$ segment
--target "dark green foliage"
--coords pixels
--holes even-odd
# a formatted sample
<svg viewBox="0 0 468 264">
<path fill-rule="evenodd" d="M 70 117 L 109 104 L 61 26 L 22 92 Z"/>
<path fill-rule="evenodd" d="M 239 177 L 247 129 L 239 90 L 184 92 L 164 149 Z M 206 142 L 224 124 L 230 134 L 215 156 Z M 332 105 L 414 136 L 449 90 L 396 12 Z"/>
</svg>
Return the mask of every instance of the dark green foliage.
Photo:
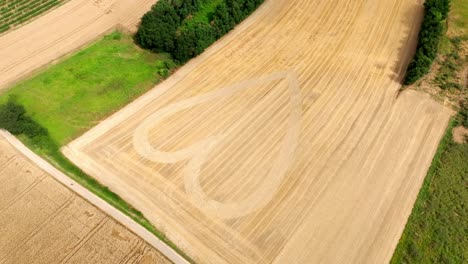
<svg viewBox="0 0 468 264">
<path fill-rule="evenodd" d="M 39 137 L 44 136 L 48 134 L 47 130 L 34 121 L 30 117 L 26 115 L 26 111 L 24 107 L 18 104 L 14 99 L 10 97 L 6 104 L 0 106 L 0 128 L 4 129 L 15 135 L 23 134 L 31 138 Z"/>
<path fill-rule="evenodd" d="M 219 5 L 215 12 L 214 17 L 214 25 L 218 30 L 218 31 L 226 33 L 227 32 L 243 20 L 255 10 L 264 0 L 226 0 L 221 4 Z M 226 30 L 219 30 L 221 29 L 228 29 Z"/>
<path fill-rule="evenodd" d="M 177 13 L 181 19 L 182 20 L 186 18 L 197 11 L 201 5 L 203 1 L 201 0 L 172 0 L 174 8 L 177 10 Z"/>
<path fill-rule="evenodd" d="M 179 16 L 173 6 L 166 0 L 160 0 L 157 4 L 153 5 L 152 9 L 143 16 L 138 30 L 135 37 L 138 44 L 144 48 L 159 52 L 163 51 L 172 52 L 174 48 L 175 35 L 181 21 Z"/>
<path fill-rule="evenodd" d="M 234 19 L 230 14 L 229 10 L 227 6 L 223 1 L 220 5 L 218 5 L 215 11 L 213 19 L 213 23 L 217 37 L 219 38 L 221 37 L 235 27 L 236 23 Z"/>
<path fill-rule="evenodd" d="M 408 85 L 415 82 L 429 71 L 433 62 L 437 55 L 440 39 L 442 35 L 444 26 L 443 23 L 447 16 L 450 8 L 450 0 L 427 0 L 424 5 L 425 9 L 425 13 L 420 32 L 419 31 L 417 50 L 415 56 L 410 64 L 409 64 L 404 83 Z"/>
<path fill-rule="evenodd" d="M 178 61 L 184 62 L 198 55 L 204 51 L 211 44 L 216 41 L 215 33 L 213 28 L 210 25 L 202 23 L 198 23 L 193 26 L 183 31 L 177 36 L 176 41 L 176 46 L 173 55 Z"/>
<path fill-rule="evenodd" d="M 226 5 L 228 9 L 228 13 L 236 24 L 243 20 L 244 15 L 242 11 L 242 2 L 244 1 L 230 0 L 226 0 Z"/>
<path fill-rule="evenodd" d="M 440 13 L 441 17 L 442 20 L 446 19 L 450 10 L 450 0 L 426 0 L 424 6 L 425 6 L 425 10 L 428 10 L 432 12 L 436 12 Z"/>
<path fill-rule="evenodd" d="M 153 6 L 152 10 L 143 16 L 136 38 L 137 43 L 144 48 L 156 51 L 163 51 L 169 53 L 178 61 L 183 63 L 203 52 L 209 46 L 214 42 L 232 29 L 256 9 L 265 0 L 222 0 L 213 11 L 205 15 L 209 22 L 186 23 L 197 13 L 204 4 L 217 4 L 217 0 L 162 0 Z"/>
</svg>

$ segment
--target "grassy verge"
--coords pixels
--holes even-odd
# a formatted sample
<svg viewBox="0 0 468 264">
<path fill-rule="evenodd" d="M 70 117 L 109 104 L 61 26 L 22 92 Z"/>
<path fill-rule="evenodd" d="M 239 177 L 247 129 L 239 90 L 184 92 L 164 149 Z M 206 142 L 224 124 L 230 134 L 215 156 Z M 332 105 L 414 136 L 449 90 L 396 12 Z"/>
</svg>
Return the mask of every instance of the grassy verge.
<svg viewBox="0 0 468 264">
<path fill-rule="evenodd" d="M 0 103 L 4 103 L 9 96 L 13 96 L 19 104 L 23 105 L 35 121 L 48 129 L 51 137 L 58 145 L 64 145 L 95 125 L 114 111 L 124 106 L 137 97 L 147 91 L 163 78 L 176 66 L 168 56 L 163 54 L 155 54 L 139 49 L 132 41 L 131 37 L 119 32 L 114 32 L 62 62 L 46 69 L 34 77 L 16 85 L 0 96 Z"/>
<path fill-rule="evenodd" d="M 456 144 L 452 138 L 452 129 L 458 124 L 457 120 L 452 120 L 439 146 L 419 194 L 411 215 L 392 259 L 391 263 L 465 263 L 468 259 L 468 238 L 466 234 L 468 229 L 466 201 L 468 201 L 468 192 L 466 188 L 468 181 L 468 144 Z"/>
<path fill-rule="evenodd" d="M 142 50 L 133 44 L 131 37 L 119 32 L 114 32 L 101 40 L 63 61 L 46 69 L 34 77 L 16 85 L 0 96 L 0 105 L 5 105 L 9 97 L 13 98 L 18 105 L 24 107 L 27 116 L 2 114 L 13 123 L 17 120 L 28 132 L 33 122 L 46 129 L 46 133 L 36 133 L 34 128 L 31 133 L 25 133 L 19 130 L 18 137 L 27 146 L 83 186 L 131 218 L 151 232 L 191 262 L 188 257 L 151 224 L 142 214 L 117 195 L 88 175 L 70 161 L 60 152 L 60 148 L 114 112 L 150 89 L 158 82 L 169 74 L 176 66 L 168 56 L 163 54 L 156 54 Z M 13 129 L 19 127 L 12 124 Z"/>
</svg>

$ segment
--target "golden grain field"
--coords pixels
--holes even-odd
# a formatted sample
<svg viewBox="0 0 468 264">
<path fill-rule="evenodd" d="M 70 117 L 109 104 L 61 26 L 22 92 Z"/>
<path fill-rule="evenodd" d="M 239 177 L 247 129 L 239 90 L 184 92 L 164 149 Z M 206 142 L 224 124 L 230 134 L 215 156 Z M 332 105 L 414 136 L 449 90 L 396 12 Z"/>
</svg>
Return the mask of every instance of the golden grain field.
<svg viewBox="0 0 468 264">
<path fill-rule="evenodd" d="M 164 256 L 114 220 L 62 185 L 21 154 L 6 141 L 4 137 L 0 136 L 0 263 L 4 264 L 9 263 L 15 264 L 22 263 L 77 263 L 90 264 L 139 263 L 143 264 L 164 263 L 170 263 Z"/>
<path fill-rule="evenodd" d="M 267 0 L 262 7 L 232 32 L 185 66 L 163 83 L 64 148 L 64 153 L 79 166 L 140 210 L 165 234 L 199 263 L 383 263 L 388 262 L 398 241 L 451 112 L 425 95 L 414 91 L 398 93 L 401 78 L 414 47 L 422 10 L 420 0 L 293 0 L 289 1 Z"/>
</svg>

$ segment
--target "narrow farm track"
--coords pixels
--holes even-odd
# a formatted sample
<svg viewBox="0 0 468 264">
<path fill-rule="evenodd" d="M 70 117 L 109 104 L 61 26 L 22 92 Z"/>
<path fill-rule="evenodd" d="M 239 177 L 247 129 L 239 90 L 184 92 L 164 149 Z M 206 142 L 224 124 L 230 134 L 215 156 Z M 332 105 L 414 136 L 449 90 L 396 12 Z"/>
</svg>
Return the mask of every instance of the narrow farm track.
<svg viewBox="0 0 468 264">
<path fill-rule="evenodd" d="M 0 37 L 0 90 L 32 73 L 54 61 L 85 45 L 105 33 L 119 26 L 133 31 L 144 13 L 148 11 L 157 0 L 70 0 L 70 1 L 49 13 L 18 29 L 1 36 Z"/>
<path fill-rule="evenodd" d="M 414 91 L 406 91 L 398 95 L 401 79 L 413 49 L 422 12 L 421 0 L 293 0 L 289 1 L 267 0 L 261 8 L 232 32 L 157 87 L 64 148 L 64 153 L 79 166 L 140 210 L 165 234 L 199 263 L 384 263 L 389 261 L 403 229 L 437 146 L 452 112 L 425 95 Z"/>
<path fill-rule="evenodd" d="M 160 253 L 113 219 L 58 182 L 51 176 L 23 155 L 9 143 L 2 132 L 0 136 L 0 179 L 2 183 L 0 187 L 0 231 L 2 235 L 0 239 L 0 263 L 110 263 L 140 263 L 144 264 L 155 263 L 172 263 Z"/>
</svg>

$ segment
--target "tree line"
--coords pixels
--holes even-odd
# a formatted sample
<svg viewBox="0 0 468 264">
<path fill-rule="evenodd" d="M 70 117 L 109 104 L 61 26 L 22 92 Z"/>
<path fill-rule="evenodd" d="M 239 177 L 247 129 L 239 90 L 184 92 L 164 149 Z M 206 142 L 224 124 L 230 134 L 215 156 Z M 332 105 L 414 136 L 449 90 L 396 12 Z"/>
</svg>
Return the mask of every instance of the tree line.
<svg viewBox="0 0 468 264">
<path fill-rule="evenodd" d="M 183 63 L 200 54 L 213 43 L 232 29 L 255 10 L 265 0 L 159 0 L 142 18 L 141 23 L 135 36 L 136 42 L 143 48 L 152 50 L 156 52 L 166 52 L 171 54 L 178 62 Z M 203 8 L 215 2 L 219 2 L 213 11 L 207 13 L 205 22 L 185 23 L 193 17 Z"/>
<path fill-rule="evenodd" d="M 433 62 L 437 56 L 438 48 L 444 29 L 443 23 L 447 17 L 450 10 L 450 0 L 426 0 L 424 4 L 424 17 L 418 37 L 418 42 L 415 56 L 408 67 L 404 83 L 407 85 L 412 84 L 429 72 Z"/>
</svg>

